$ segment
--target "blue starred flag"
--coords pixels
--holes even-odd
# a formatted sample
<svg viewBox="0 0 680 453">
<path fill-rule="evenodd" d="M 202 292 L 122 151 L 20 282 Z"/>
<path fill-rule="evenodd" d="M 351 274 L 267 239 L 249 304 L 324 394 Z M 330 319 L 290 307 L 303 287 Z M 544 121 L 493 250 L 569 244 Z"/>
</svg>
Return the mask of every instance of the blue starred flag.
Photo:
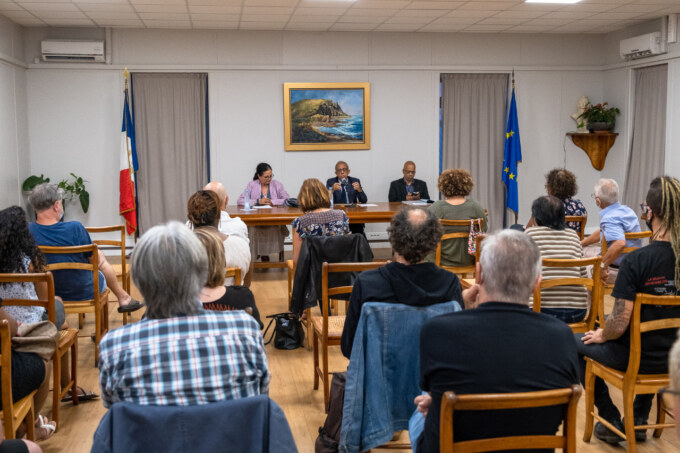
<svg viewBox="0 0 680 453">
<path fill-rule="evenodd" d="M 518 213 L 518 186 L 517 182 L 518 176 L 518 171 L 517 164 L 522 160 L 520 139 L 514 87 L 513 88 L 509 114 L 507 123 L 502 172 L 502 180 L 507 189 L 506 207 Z"/>
</svg>

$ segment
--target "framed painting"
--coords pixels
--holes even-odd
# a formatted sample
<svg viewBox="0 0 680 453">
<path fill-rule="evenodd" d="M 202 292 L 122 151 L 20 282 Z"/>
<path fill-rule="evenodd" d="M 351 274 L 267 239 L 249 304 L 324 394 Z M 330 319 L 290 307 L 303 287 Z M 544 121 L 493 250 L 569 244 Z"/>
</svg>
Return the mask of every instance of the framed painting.
<svg viewBox="0 0 680 453">
<path fill-rule="evenodd" d="M 370 83 L 284 83 L 284 129 L 285 151 L 335 150 L 370 149 Z"/>
</svg>

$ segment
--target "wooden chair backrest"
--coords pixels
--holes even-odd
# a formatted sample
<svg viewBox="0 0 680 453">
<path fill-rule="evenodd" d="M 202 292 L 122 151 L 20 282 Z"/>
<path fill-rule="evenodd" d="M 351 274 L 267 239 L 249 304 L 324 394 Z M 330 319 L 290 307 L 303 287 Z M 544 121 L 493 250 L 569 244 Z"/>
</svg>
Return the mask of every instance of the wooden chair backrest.
<svg viewBox="0 0 680 453">
<path fill-rule="evenodd" d="M 242 284 L 242 273 L 240 268 L 236 267 L 227 267 L 225 273 L 225 278 L 234 278 L 234 285 L 238 285 L 237 286 Z"/>
<path fill-rule="evenodd" d="M 591 292 L 591 307 L 583 323 L 591 327 L 587 330 L 592 330 L 599 316 L 602 321 L 604 314 L 604 309 L 602 306 L 602 283 L 600 277 L 601 263 L 602 257 L 599 256 L 591 258 L 571 259 L 552 259 L 542 258 L 542 267 L 559 268 L 581 267 L 593 265 L 593 274 L 592 278 L 573 277 L 567 277 L 547 279 L 542 279 L 539 287 L 535 288 L 533 294 L 533 310 L 537 312 L 541 312 L 541 289 L 572 285 L 581 285 Z"/>
<path fill-rule="evenodd" d="M 667 329 L 676 329 L 680 328 L 680 317 L 672 318 L 657 319 L 643 322 L 640 321 L 641 310 L 644 305 L 675 307 L 680 308 L 680 295 L 676 296 L 654 296 L 637 292 L 629 327 L 630 331 L 630 350 L 628 366 L 624 380 L 634 384 L 637 377 L 639 369 L 641 356 L 641 334 L 658 330 Z"/>
<path fill-rule="evenodd" d="M 441 264 L 441 247 L 443 242 L 447 240 L 458 239 L 465 238 L 465 239 L 469 238 L 469 229 L 471 220 L 474 220 L 476 226 L 480 221 L 481 231 L 484 231 L 484 218 L 478 218 L 478 219 L 465 219 L 461 220 L 439 219 L 442 226 L 463 226 L 468 228 L 467 231 L 450 233 L 443 234 L 441 239 L 437 246 L 435 257 L 435 265 L 440 266 Z"/>
<path fill-rule="evenodd" d="M 120 240 L 100 239 L 93 239 L 93 242 L 99 246 L 104 245 L 118 247 L 120 250 L 121 268 L 124 282 L 125 280 L 127 272 L 126 261 L 126 227 L 123 223 L 119 225 L 98 227 L 85 227 L 89 234 L 94 234 L 116 232 L 120 232 Z"/>
<path fill-rule="evenodd" d="M 59 246 L 39 246 L 40 250 L 45 254 L 71 254 L 90 253 L 91 255 L 88 263 L 62 262 L 46 264 L 46 268 L 50 271 L 72 269 L 73 270 L 83 270 L 93 272 L 93 292 L 95 301 L 99 296 L 99 276 L 98 265 L 99 261 L 98 248 L 97 244 L 93 243 L 88 245 L 72 246 L 61 247 Z"/>
<path fill-rule="evenodd" d="M 626 240 L 650 238 L 652 238 L 652 231 L 644 231 L 642 232 L 631 232 L 624 235 Z M 603 257 L 607 251 L 608 247 L 607 242 L 605 238 L 603 233 L 601 236 L 601 253 Z M 632 246 L 630 247 L 626 246 L 621 253 L 629 253 L 639 248 L 639 247 Z"/>
<path fill-rule="evenodd" d="M 0 363 L 1 369 L 0 373 L 2 381 L 1 386 L 1 390 L 2 400 L 5 407 L 2 407 L 3 411 L 3 416 L 5 425 L 9 424 L 11 427 L 11 419 L 13 415 L 13 408 L 11 402 L 13 401 L 12 392 L 12 388 L 11 349 L 11 339 L 9 322 L 4 318 L 0 323 Z"/>
<path fill-rule="evenodd" d="M 567 223 L 572 222 L 579 222 L 579 229 L 577 233 L 582 241 L 584 238 L 585 231 L 585 227 L 587 222 L 587 215 L 582 215 L 584 216 L 565 216 L 565 220 Z"/>
<path fill-rule="evenodd" d="M 440 421 L 440 453 L 467 452 L 481 452 L 520 449 L 533 449 L 540 448 L 551 449 L 560 448 L 567 452 L 576 452 L 576 413 L 578 400 L 581 394 L 581 386 L 574 385 L 570 388 L 518 393 L 482 394 L 458 395 L 451 391 L 445 392 L 442 398 Z M 455 443 L 453 424 L 455 410 L 464 411 L 495 410 L 546 407 L 564 405 L 563 429 L 561 435 L 537 435 L 515 436 L 474 440 Z"/>
<path fill-rule="evenodd" d="M 11 299 L 7 298 L 3 299 L 3 305 L 24 306 L 37 306 L 45 308 L 48 314 L 48 320 L 54 324 L 56 319 L 54 284 L 52 273 L 48 271 L 44 273 L 16 273 L 0 274 L 0 283 L 31 283 L 35 284 L 44 283 L 47 288 L 47 299 Z"/>
</svg>

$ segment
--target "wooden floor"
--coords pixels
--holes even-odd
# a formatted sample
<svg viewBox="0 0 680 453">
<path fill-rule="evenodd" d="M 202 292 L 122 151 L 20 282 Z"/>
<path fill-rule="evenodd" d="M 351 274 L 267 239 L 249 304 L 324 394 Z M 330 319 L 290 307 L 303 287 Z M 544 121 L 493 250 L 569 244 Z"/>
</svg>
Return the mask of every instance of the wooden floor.
<svg viewBox="0 0 680 453">
<path fill-rule="evenodd" d="M 313 391 L 312 352 L 303 348 L 292 351 L 276 350 L 271 344 L 266 347 L 271 375 L 270 395 L 284 410 L 296 441 L 300 453 L 310 453 L 314 451 L 314 443 L 324 419 L 322 390 Z M 99 399 L 73 406 L 69 403 L 61 403 L 61 426 L 54 436 L 40 445 L 46 453 L 58 452 L 81 453 L 90 451 L 93 435 L 100 420 L 106 411 Z M 287 311 L 287 287 L 285 270 L 279 269 L 269 269 L 256 272 L 251 287 L 264 322 L 265 315 Z M 89 316 L 85 326 L 79 336 L 79 385 L 98 392 L 98 371 L 93 366 L 94 347 L 90 337 L 93 332 L 93 317 Z M 625 442 L 618 446 L 609 446 L 594 438 L 588 443 L 582 442 L 584 419 L 584 401 L 581 397 L 578 416 L 577 435 L 579 452 L 624 452 Z M 680 442 L 672 429 L 667 429 L 659 440 L 648 437 L 647 442 L 639 445 L 639 453 L 680 451 Z M 347 360 L 342 357 L 337 346 L 331 349 L 331 370 L 346 370 Z M 111 328 L 118 328 L 122 323 L 122 317 L 116 312 L 117 304 L 111 303 Z M 51 412 L 51 394 L 41 413 L 48 416 Z M 619 408 L 621 399 L 615 390 L 612 395 Z M 73 315 L 68 322 L 73 326 L 77 325 Z M 135 319 L 139 319 L 140 314 L 135 314 Z M 140 296 L 134 290 L 133 295 Z"/>
</svg>

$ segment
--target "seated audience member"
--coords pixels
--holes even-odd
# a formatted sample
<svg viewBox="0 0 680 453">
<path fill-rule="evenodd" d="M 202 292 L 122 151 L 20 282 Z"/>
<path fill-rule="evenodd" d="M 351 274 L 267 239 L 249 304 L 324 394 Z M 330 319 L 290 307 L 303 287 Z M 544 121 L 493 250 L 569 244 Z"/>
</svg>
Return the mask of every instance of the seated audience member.
<svg viewBox="0 0 680 453">
<path fill-rule="evenodd" d="M 38 390 L 33 399 L 34 411 L 37 416 L 35 423 L 35 440 L 39 442 L 47 439 L 53 435 L 56 430 L 56 423 L 39 414 L 49 393 L 49 385 L 50 369 L 48 365 L 41 357 L 36 354 L 24 352 L 11 351 L 11 360 L 12 399 L 15 404 L 35 390 Z M 9 324 L 10 336 L 15 338 L 18 328 L 18 322 L 8 314 L 2 306 L 2 299 L 0 299 L 0 321 L 7 320 Z M 17 433 L 17 437 L 21 438 L 27 432 L 22 424 Z"/>
<path fill-rule="evenodd" d="M 346 204 L 367 203 L 367 196 L 362 187 L 360 179 L 349 176 L 350 170 L 347 163 L 343 161 L 338 161 L 335 166 L 335 171 L 336 177 L 327 179 L 326 187 L 331 190 L 334 204 Z M 356 224 L 350 224 L 350 232 L 357 234 L 364 234 L 365 224 Z"/>
<path fill-rule="evenodd" d="M 554 168 L 545 176 L 546 182 L 545 188 L 548 195 L 554 196 L 561 200 L 565 216 L 587 216 L 586 208 L 580 200 L 573 198 L 578 191 L 576 176 L 570 171 L 565 168 Z M 576 231 L 580 231 L 580 226 L 578 222 L 568 222 L 567 227 Z M 527 224 L 527 228 L 535 225 L 531 221 Z"/>
<path fill-rule="evenodd" d="M 486 230 L 488 221 L 483 208 L 478 202 L 467 198 L 474 185 L 472 177 L 468 171 L 463 169 L 449 169 L 441 173 L 438 182 L 439 190 L 446 199 L 437 201 L 428 208 L 438 219 L 457 220 L 462 220 L 478 218 L 484 218 L 484 230 Z M 468 243 L 465 238 L 444 241 L 442 245 L 441 260 L 441 266 L 469 266 L 474 265 L 474 256 L 470 255 L 467 249 Z M 444 233 L 466 232 L 470 230 L 470 225 L 464 226 L 448 226 L 444 228 Z M 434 253 L 427 259 L 434 262 Z"/>
<path fill-rule="evenodd" d="M 42 450 L 39 445 L 31 441 L 22 439 L 5 439 L 0 442 L 0 453 L 42 453 Z"/>
<path fill-rule="evenodd" d="M 253 294 L 246 286 L 225 286 L 225 271 L 226 265 L 224 247 L 220 237 L 215 232 L 202 228 L 197 228 L 195 233 L 205 249 L 208 259 L 208 278 L 200 294 L 200 298 L 204 309 L 217 311 L 240 310 L 248 311 L 257 321 L 261 328 L 263 327 Z"/>
<path fill-rule="evenodd" d="M 456 275 L 423 260 L 428 253 L 435 249 L 442 235 L 442 229 L 436 217 L 426 209 L 418 208 L 405 208 L 395 214 L 388 228 L 389 241 L 394 251 L 394 261 L 377 269 L 361 272 L 354 282 L 341 340 L 342 353 L 345 357 L 350 358 L 353 343 L 363 303 L 368 302 L 390 302 L 414 306 L 425 306 L 452 301 L 460 302 L 462 298 L 461 285 Z"/>
<path fill-rule="evenodd" d="M 212 181 L 205 186 L 203 190 L 215 192 L 218 196 L 220 203 L 220 217 L 217 228 L 222 233 L 226 235 L 231 235 L 238 236 L 249 242 L 248 229 L 246 224 L 238 217 L 231 217 L 226 211 L 229 199 L 224 185 L 220 182 Z M 187 226 L 193 229 L 193 226 L 190 221 L 187 221 Z"/>
<path fill-rule="evenodd" d="M 223 242 L 224 249 L 227 267 L 237 267 L 240 269 L 245 285 L 248 286 L 250 282 L 251 274 L 249 273 L 251 261 L 251 256 L 250 249 L 246 240 L 241 237 L 233 235 L 227 235 L 217 230 L 220 219 L 220 207 L 219 199 L 216 193 L 212 191 L 203 190 L 199 190 L 190 197 L 187 206 L 187 216 L 194 229 L 205 228 L 217 234 Z M 231 278 L 229 284 L 234 283 Z"/>
<path fill-rule="evenodd" d="M 632 209 L 618 202 L 619 186 L 613 179 L 600 179 L 594 189 L 594 196 L 596 204 L 601 210 L 600 215 L 600 228 L 580 242 L 584 248 L 584 256 L 590 257 L 599 255 L 601 250 L 599 243 L 603 235 L 607 242 L 607 252 L 602 258 L 602 265 L 601 278 L 604 283 L 611 284 L 615 282 L 619 267 L 625 255 L 621 253 L 625 247 L 639 247 L 641 243 L 640 239 L 632 240 L 625 240 L 625 233 L 640 232 L 638 217 Z"/>
<path fill-rule="evenodd" d="M 75 246 L 92 244 L 89 234 L 83 225 L 77 221 L 63 222 L 63 193 L 55 184 L 43 183 L 34 188 L 28 199 L 36 213 L 37 221 L 29 224 L 29 230 L 38 246 Z M 55 294 L 65 301 L 76 301 L 92 299 L 93 277 L 90 272 L 82 270 L 59 270 L 54 272 Z M 115 294 L 119 303 L 118 312 L 122 313 L 135 311 L 141 308 L 143 304 L 132 298 L 122 287 L 118 281 L 115 271 L 106 259 L 104 253 L 100 251 L 98 256 L 99 264 L 99 291 L 103 292 L 107 286 Z M 85 254 L 73 254 L 65 255 L 51 254 L 46 257 L 47 263 L 68 262 L 88 263 L 90 257 Z"/>
<path fill-rule="evenodd" d="M 542 258 L 555 259 L 582 259 L 582 249 L 579 237 L 574 230 L 566 228 L 564 211 L 560 200 L 556 197 L 548 195 L 537 198 L 532 205 L 532 216 L 535 226 L 526 229 L 525 233 L 534 240 L 540 251 Z M 587 310 L 588 292 L 584 286 L 575 285 L 541 289 L 541 312 L 555 317 L 567 323 L 579 322 L 586 316 Z M 569 268 L 542 268 L 542 275 L 543 279 L 574 277 L 578 278 L 587 276 L 585 268 L 573 267 Z"/>
<path fill-rule="evenodd" d="M 330 210 L 330 196 L 329 192 L 320 180 L 313 178 L 304 181 L 297 198 L 304 215 L 292 220 L 293 236 L 293 261 L 297 263 L 301 245 L 303 239 L 309 236 L 330 236 L 350 234 L 349 219 L 343 210 Z"/>
<path fill-rule="evenodd" d="M 147 305 L 146 318 L 111 331 L 101 340 L 99 361 L 100 381 L 103 403 L 107 408 L 119 401 L 145 405 L 198 405 L 268 393 L 270 376 L 262 336 L 257 323 L 253 317 L 241 311 L 205 311 L 199 302 L 200 293 L 208 274 L 208 261 L 205 250 L 196 236 L 178 221 L 151 228 L 137 243 L 131 259 L 131 272 L 134 283 L 144 297 Z"/>
<path fill-rule="evenodd" d="M 674 420 L 680 420 L 680 337 L 674 344 L 670 352 L 669 363 L 669 372 L 671 385 L 666 391 L 674 396 L 672 405 L 673 409 Z M 680 438 L 680 423 L 676 423 L 676 432 Z"/>
<path fill-rule="evenodd" d="M 424 199 L 429 199 L 429 195 L 427 185 L 423 180 L 415 179 L 416 169 L 415 163 L 411 161 L 404 162 L 403 173 L 403 177 L 391 182 L 388 195 L 388 201 L 391 202 L 408 201 Z"/>
<path fill-rule="evenodd" d="M 653 232 L 654 242 L 630 253 L 622 263 L 611 295 L 615 300 L 614 306 L 603 328 L 576 335 L 583 384 L 586 364 L 583 355 L 592 358 L 606 366 L 623 371 L 627 368 L 630 349 L 629 325 L 637 293 L 657 295 L 676 295 L 680 293 L 680 258 L 675 252 L 680 246 L 680 183 L 675 177 L 664 176 L 653 179 L 647 194 L 644 208 L 645 220 Z M 667 373 L 669 351 L 676 338 L 675 329 L 668 329 L 642 334 L 642 349 L 639 372 L 643 374 Z M 619 411 L 611 400 L 606 383 L 601 378 L 595 378 L 594 401 L 600 416 L 619 429 L 624 430 Z M 654 395 L 650 394 L 641 394 L 636 396 L 634 404 L 634 425 L 646 424 Z M 643 306 L 640 317 L 645 321 L 680 316 L 680 309 L 665 307 Z M 601 423 L 597 423 L 594 430 L 595 437 L 608 443 L 617 443 L 624 440 Z M 646 440 L 646 430 L 636 430 L 636 441 Z"/>
<path fill-rule="evenodd" d="M 417 439 L 417 453 L 439 452 L 440 409 L 442 395 L 447 391 L 463 394 L 525 392 L 569 387 L 578 382 L 577 355 L 570 328 L 561 321 L 529 309 L 528 301 L 533 289 L 540 281 L 540 252 L 532 240 L 525 234 L 512 230 L 505 230 L 485 238 L 476 272 L 478 283 L 464 292 L 465 310 L 436 317 L 428 321 L 421 330 L 420 349 L 421 388 L 428 392 L 414 399 L 418 410 L 411 419 L 410 430 L 411 439 Z M 563 407 L 493 411 L 456 414 L 454 421 L 454 436 L 459 441 L 527 434 L 554 434 L 561 424 Z"/>
</svg>

